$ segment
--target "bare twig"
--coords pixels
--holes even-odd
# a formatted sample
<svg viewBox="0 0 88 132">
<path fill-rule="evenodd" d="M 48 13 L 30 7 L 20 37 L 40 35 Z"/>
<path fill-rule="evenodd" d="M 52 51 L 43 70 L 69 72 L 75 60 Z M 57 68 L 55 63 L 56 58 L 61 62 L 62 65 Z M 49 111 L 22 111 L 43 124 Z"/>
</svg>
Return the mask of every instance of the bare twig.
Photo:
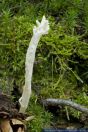
<svg viewBox="0 0 88 132">
<path fill-rule="evenodd" d="M 81 105 L 69 100 L 59 99 L 53 99 L 52 98 L 48 99 L 42 100 L 43 105 L 46 106 L 51 106 L 64 105 L 69 106 L 84 113 L 88 114 L 88 108 L 85 107 Z"/>
</svg>

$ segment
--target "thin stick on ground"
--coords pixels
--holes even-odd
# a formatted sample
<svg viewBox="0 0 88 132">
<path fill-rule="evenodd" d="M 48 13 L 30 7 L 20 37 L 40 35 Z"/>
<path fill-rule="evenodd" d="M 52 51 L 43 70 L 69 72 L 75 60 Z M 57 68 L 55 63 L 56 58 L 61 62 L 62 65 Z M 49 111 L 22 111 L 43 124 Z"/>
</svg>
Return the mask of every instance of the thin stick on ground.
<svg viewBox="0 0 88 132">
<path fill-rule="evenodd" d="M 73 108 L 86 114 L 88 114 L 88 108 L 85 107 L 72 101 L 68 100 L 60 99 L 56 99 L 50 98 L 48 99 L 42 100 L 43 105 L 46 106 L 56 106 L 60 105 L 65 106 L 65 105 Z"/>
</svg>

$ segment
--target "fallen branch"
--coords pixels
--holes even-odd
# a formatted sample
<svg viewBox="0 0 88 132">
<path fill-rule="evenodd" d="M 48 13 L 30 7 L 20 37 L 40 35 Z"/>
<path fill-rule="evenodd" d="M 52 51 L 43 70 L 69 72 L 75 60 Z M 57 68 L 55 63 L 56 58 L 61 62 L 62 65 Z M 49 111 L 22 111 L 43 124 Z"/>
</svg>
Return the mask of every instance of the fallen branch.
<svg viewBox="0 0 88 132">
<path fill-rule="evenodd" d="M 59 99 L 53 99 L 52 98 L 48 99 L 42 100 L 42 104 L 45 106 L 55 106 L 62 105 L 63 106 L 64 105 L 69 106 L 84 113 L 88 114 L 88 108 L 85 107 L 81 105 L 69 100 Z"/>
</svg>

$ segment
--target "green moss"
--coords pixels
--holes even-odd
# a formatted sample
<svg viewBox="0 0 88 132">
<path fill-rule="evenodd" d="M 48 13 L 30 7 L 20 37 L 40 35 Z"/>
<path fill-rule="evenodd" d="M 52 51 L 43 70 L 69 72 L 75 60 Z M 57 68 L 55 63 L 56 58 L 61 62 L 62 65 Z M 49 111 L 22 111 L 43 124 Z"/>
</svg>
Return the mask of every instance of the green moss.
<svg viewBox="0 0 88 132">
<path fill-rule="evenodd" d="M 28 128 L 28 130 L 30 130 L 32 132 L 41 132 L 42 128 L 46 127 L 50 127 L 50 123 L 52 118 L 52 114 L 47 111 L 41 106 L 40 107 L 40 103 L 39 105 L 37 101 L 37 96 L 34 94 L 32 94 L 32 95 L 28 109 L 27 108 L 28 114 L 30 111 L 30 114 L 34 116 L 34 119 L 30 122 L 27 124 Z"/>
<path fill-rule="evenodd" d="M 25 0 L 25 1 L 21 0 L 13 2 L 10 0 L 3 0 L 0 4 L 0 13 L 1 11 L 0 18 L 0 77 L 1 75 L 0 84 L 3 91 L 9 91 L 5 89 L 13 86 L 14 79 L 19 87 L 22 87 L 24 83 L 24 78 L 25 70 L 24 72 L 25 60 L 25 56 L 28 45 L 30 40 L 32 36 L 32 30 L 35 23 L 36 18 L 40 20 L 44 13 L 49 20 L 50 24 L 50 29 L 49 34 L 43 37 L 42 38 L 38 46 L 36 54 L 36 58 L 35 62 L 34 69 L 32 84 L 33 90 L 35 90 L 35 94 L 32 96 L 28 110 L 28 112 L 35 116 L 34 120 L 28 124 L 30 131 L 40 132 L 42 127 L 47 127 L 47 124 L 50 125 L 52 115 L 43 108 L 37 101 L 38 96 L 41 96 L 43 98 L 50 98 L 48 97 L 57 98 L 71 99 L 76 102 L 86 106 L 87 108 L 88 102 L 88 45 L 88 13 L 87 9 L 88 7 L 87 0 L 82 1 L 80 0 L 54 0 L 54 2 L 51 0 L 45 0 L 29 1 Z M 79 118 L 80 113 L 70 108 L 68 110 L 69 114 L 75 117 Z M 8 80 L 10 80 L 9 82 L 8 84 Z"/>
</svg>

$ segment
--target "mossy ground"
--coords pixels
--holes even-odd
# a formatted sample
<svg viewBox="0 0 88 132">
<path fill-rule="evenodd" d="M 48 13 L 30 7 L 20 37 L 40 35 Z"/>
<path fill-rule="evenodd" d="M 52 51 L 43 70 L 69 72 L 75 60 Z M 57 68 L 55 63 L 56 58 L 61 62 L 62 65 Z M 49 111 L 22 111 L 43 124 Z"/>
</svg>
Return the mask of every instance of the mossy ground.
<svg viewBox="0 0 88 132">
<path fill-rule="evenodd" d="M 40 132 L 43 127 L 50 127 L 52 123 L 52 120 L 55 120 L 53 114 L 47 111 L 39 104 L 37 100 L 41 97 L 42 98 L 50 98 L 48 97 L 57 98 L 70 99 L 87 107 L 88 107 L 88 48 L 88 0 L 81 1 L 83 0 L 53 0 L 39 0 L 35 1 L 19 0 L 11 1 L 13 0 L 3 0 L 0 4 L 0 63 L 0 86 L 5 92 L 10 91 L 13 87 L 14 80 L 21 90 L 24 83 L 24 78 L 25 70 L 24 72 L 25 60 L 25 56 L 28 45 L 30 40 L 32 36 L 32 30 L 35 23 L 36 19 L 40 20 L 44 14 L 50 22 L 50 29 L 49 34 L 43 37 L 40 42 L 37 49 L 32 84 L 33 93 L 31 98 L 27 112 L 35 116 L 34 120 L 32 122 L 28 123 L 28 127 L 31 132 Z M 79 119 L 81 115 L 81 113 L 77 111 L 67 107 L 67 110 L 70 116 Z M 63 106 L 62 112 L 64 111 L 66 114 L 66 108 Z"/>
</svg>

